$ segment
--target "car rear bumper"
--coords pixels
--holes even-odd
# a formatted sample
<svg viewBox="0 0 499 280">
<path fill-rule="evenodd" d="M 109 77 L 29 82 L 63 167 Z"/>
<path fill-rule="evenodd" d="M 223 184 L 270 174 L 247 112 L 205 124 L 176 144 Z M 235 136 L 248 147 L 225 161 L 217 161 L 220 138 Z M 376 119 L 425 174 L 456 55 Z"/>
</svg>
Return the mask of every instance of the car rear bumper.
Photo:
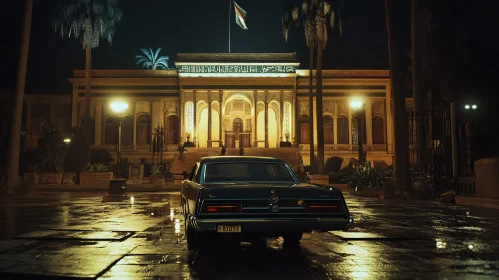
<svg viewBox="0 0 499 280">
<path fill-rule="evenodd" d="M 301 232 L 323 231 L 342 230 L 348 229 L 355 222 L 351 215 L 349 219 L 341 218 L 291 218 L 287 219 L 283 218 L 277 219 L 260 219 L 256 218 L 234 219 L 198 219 L 194 218 L 191 220 L 192 224 L 198 231 L 207 232 L 217 232 L 217 225 L 240 225 L 241 227 L 242 233 L 258 233 L 272 235 L 281 235 L 282 233 Z"/>
</svg>

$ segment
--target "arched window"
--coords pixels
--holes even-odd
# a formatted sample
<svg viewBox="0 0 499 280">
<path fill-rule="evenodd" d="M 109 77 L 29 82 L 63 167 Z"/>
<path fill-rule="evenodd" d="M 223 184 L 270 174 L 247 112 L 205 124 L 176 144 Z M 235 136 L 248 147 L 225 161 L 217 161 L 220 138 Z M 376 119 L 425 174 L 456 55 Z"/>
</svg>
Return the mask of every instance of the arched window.
<svg viewBox="0 0 499 280">
<path fill-rule="evenodd" d="M 142 115 L 137 119 L 136 130 L 137 128 L 136 137 L 136 144 L 139 145 L 149 145 L 151 142 L 151 124 L 150 117 L 147 115 Z"/>
<path fill-rule="evenodd" d="M 337 138 L 338 144 L 349 144 L 349 133 L 348 122 L 348 118 L 344 116 L 339 116 L 337 120 Z"/>
<path fill-rule="evenodd" d="M 170 144 L 177 144 L 177 143 L 179 139 L 179 129 L 178 131 L 179 124 L 179 120 L 178 116 L 174 115 L 171 115 L 166 118 L 165 135 L 165 142 L 167 145 Z"/>
<path fill-rule="evenodd" d="M 304 115 L 300 117 L 300 138 L 301 144 L 310 144 L 310 119 L 308 116 Z"/>
<path fill-rule="evenodd" d="M 331 116 L 327 115 L 323 116 L 323 124 L 324 140 L 324 144 L 334 144 L 334 128 L 333 119 Z"/>
<path fill-rule="evenodd" d="M 107 145 L 116 145 L 118 141 L 117 142 L 118 136 L 118 120 L 112 117 L 106 119 L 105 124 L 105 139 L 104 143 Z"/>
<path fill-rule="evenodd" d="M 125 146 L 131 146 L 133 143 L 133 120 L 131 117 L 127 117 L 122 119 L 122 141 L 121 143 L 122 147 Z"/>
<path fill-rule="evenodd" d="M 385 144 L 385 135 L 384 122 L 383 118 L 379 117 L 380 116 L 375 116 L 372 120 L 373 140 L 373 144 Z"/>
<path fill-rule="evenodd" d="M 352 116 L 352 144 L 358 144 L 359 134 L 359 130 L 357 116 Z M 366 142 L 366 131 L 365 122 L 362 122 L 363 126 L 362 132 L 362 144 L 365 144 Z"/>
</svg>

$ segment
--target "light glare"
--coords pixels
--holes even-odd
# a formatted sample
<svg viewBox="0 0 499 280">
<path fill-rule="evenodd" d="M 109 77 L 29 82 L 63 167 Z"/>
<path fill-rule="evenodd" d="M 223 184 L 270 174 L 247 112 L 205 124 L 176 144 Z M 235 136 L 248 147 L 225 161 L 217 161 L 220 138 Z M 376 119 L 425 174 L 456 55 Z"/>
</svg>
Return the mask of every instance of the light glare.
<svg viewBox="0 0 499 280">
<path fill-rule="evenodd" d="M 472 105 L 472 109 L 477 109 L 477 105 Z"/>
<path fill-rule="evenodd" d="M 70 143 L 71 141 L 71 139 L 69 138 L 67 138 L 63 140 L 65 143 Z"/>
<path fill-rule="evenodd" d="M 111 102 L 111 108 L 114 112 L 119 113 L 123 112 L 124 111 L 128 108 L 128 104 L 126 102 L 122 101 Z"/>
<path fill-rule="evenodd" d="M 470 109 L 470 105 L 465 105 L 465 109 Z"/>
<path fill-rule="evenodd" d="M 354 100 L 353 102 L 352 100 L 350 104 L 351 108 L 356 109 L 360 109 L 362 107 L 363 103 L 362 101 L 358 100 Z"/>
</svg>

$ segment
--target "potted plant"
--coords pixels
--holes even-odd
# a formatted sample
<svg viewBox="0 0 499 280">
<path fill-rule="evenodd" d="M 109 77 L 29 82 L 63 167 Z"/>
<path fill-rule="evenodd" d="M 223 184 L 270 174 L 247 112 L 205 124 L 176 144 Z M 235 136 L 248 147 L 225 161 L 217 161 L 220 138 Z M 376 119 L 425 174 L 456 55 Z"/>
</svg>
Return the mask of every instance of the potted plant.
<svg viewBox="0 0 499 280">
<path fill-rule="evenodd" d="M 379 197 L 384 196 L 382 192 L 383 190 L 383 182 L 384 178 L 380 170 L 379 166 L 372 167 L 370 163 L 364 164 L 359 164 L 353 167 L 350 173 L 346 177 L 349 190 L 351 194 L 359 196 L 375 197 Z"/>
<path fill-rule="evenodd" d="M 161 187 L 165 182 L 165 178 L 162 174 L 163 167 L 160 165 L 153 165 L 151 174 L 152 173 L 149 179 L 150 184 L 151 184 L 156 187 Z"/>
<path fill-rule="evenodd" d="M 38 165 L 34 164 L 30 165 L 29 164 L 25 171 L 24 174 L 23 180 L 25 184 L 29 186 L 32 185 L 37 185 L 39 182 L 39 170 Z"/>
<path fill-rule="evenodd" d="M 103 164 L 94 164 L 96 165 L 86 164 L 83 169 L 80 173 L 80 185 L 97 186 L 108 186 L 110 181 L 112 180 L 114 176 L 113 172 L 109 172 L 107 166 Z"/>
<path fill-rule="evenodd" d="M 58 129 L 52 125 L 44 125 L 41 130 L 38 146 L 40 150 L 41 166 L 42 173 L 40 173 L 39 182 L 41 184 L 61 184 L 62 180 L 63 166 L 66 147 L 62 137 Z"/>
</svg>

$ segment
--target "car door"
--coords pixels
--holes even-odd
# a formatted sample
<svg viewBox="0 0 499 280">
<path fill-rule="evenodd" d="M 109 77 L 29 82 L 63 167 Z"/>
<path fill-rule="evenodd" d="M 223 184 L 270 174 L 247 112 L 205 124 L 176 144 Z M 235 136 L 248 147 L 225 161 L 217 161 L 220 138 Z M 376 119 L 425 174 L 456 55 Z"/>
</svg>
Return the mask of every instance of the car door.
<svg viewBox="0 0 499 280">
<path fill-rule="evenodd" d="M 199 164 L 197 162 L 193 167 L 187 180 L 184 181 L 182 190 L 183 202 L 185 208 L 184 210 L 186 214 L 194 215 L 197 207 L 196 206 L 198 200 L 199 192 L 200 188 L 194 181 L 196 177 L 195 177 L 197 173 Z"/>
</svg>

